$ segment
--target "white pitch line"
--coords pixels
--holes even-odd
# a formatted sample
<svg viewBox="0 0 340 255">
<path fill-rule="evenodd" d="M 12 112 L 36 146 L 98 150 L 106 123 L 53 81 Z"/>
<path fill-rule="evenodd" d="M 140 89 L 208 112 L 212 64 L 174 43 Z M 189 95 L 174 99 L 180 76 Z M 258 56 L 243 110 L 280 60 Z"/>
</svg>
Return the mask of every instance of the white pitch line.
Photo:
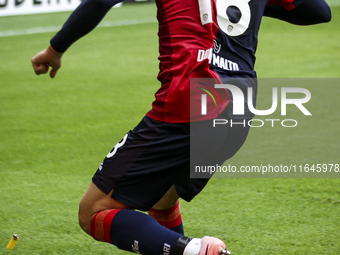
<svg viewBox="0 0 340 255">
<path fill-rule="evenodd" d="M 53 27 L 42 27 L 30 28 L 26 29 L 14 30 L 0 31 L 0 37 L 14 36 L 19 35 L 24 35 L 41 33 L 52 32 L 58 31 L 61 27 L 59 26 L 55 26 Z"/>
<path fill-rule="evenodd" d="M 25 35 L 42 33 L 51 32 L 56 32 L 60 30 L 62 26 L 51 26 L 49 27 L 39 27 L 24 29 L 2 31 L 0 31 L 0 37 L 4 37 L 20 35 Z M 149 23 L 156 22 L 156 18 L 144 18 L 142 19 L 125 20 L 111 21 L 104 21 L 99 24 L 98 27 L 109 27 L 124 26 L 129 25 L 144 24 Z"/>
</svg>

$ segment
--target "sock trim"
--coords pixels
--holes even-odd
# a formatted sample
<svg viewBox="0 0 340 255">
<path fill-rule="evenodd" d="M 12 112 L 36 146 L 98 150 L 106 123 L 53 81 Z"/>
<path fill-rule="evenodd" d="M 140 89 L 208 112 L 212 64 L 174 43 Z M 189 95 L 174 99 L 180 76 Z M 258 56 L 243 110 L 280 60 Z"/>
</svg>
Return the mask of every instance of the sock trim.
<svg viewBox="0 0 340 255">
<path fill-rule="evenodd" d="M 111 240 L 110 233 L 111 223 L 114 217 L 121 209 L 109 209 L 98 212 L 93 218 L 91 224 L 91 236 L 96 240 L 105 242 L 112 243 Z"/>
<path fill-rule="evenodd" d="M 175 206 L 165 210 L 150 209 L 148 212 L 149 215 L 157 220 L 161 225 L 166 227 L 169 228 L 173 228 L 178 226 L 182 223 L 181 214 L 179 203 L 177 200 L 177 204 Z"/>
</svg>

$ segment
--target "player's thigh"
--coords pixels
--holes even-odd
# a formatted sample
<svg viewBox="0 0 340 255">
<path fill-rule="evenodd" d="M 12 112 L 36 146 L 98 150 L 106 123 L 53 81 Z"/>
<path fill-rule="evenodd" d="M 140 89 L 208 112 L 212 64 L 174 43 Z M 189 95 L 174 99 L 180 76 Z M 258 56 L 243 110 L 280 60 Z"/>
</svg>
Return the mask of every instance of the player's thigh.
<svg viewBox="0 0 340 255">
<path fill-rule="evenodd" d="M 90 232 L 90 229 L 92 218 L 95 214 L 101 211 L 108 209 L 132 209 L 120 202 L 110 197 L 112 193 L 106 194 L 102 191 L 92 182 L 91 182 L 88 188 L 80 201 L 78 214 L 80 226 L 88 233 Z"/>
<path fill-rule="evenodd" d="M 175 186 L 172 186 L 166 193 L 152 208 L 158 210 L 165 210 L 174 206 L 175 206 L 179 198 L 179 196 L 176 191 Z"/>
</svg>

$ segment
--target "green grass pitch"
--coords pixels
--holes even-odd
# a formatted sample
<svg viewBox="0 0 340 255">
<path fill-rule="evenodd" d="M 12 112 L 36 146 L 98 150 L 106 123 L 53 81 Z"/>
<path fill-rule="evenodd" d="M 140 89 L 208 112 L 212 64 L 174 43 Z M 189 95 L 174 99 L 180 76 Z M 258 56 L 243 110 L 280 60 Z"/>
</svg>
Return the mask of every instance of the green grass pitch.
<svg viewBox="0 0 340 255">
<path fill-rule="evenodd" d="M 154 93 L 159 86 L 156 76 L 158 69 L 157 22 L 148 22 L 141 24 L 96 28 L 93 32 L 72 46 L 63 58 L 63 64 L 54 81 L 47 76 L 36 77 L 30 63 L 30 58 L 39 51 L 45 48 L 54 32 L 27 34 L 0 37 L 0 254 L 128 254 L 108 244 L 97 242 L 82 232 L 77 222 L 78 203 L 99 164 L 108 152 L 144 115 L 150 109 Z M 186 236 L 201 237 L 205 235 L 216 236 L 226 241 L 229 250 L 235 255 L 254 254 L 319 254 L 340 255 L 340 178 L 214 178 L 200 195 L 190 203 L 182 201 L 181 206 Z M 332 0 L 333 19 L 331 23 L 309 27 L 297 27 L 265 17 L 260 31 L 256 68 L 260 78 L 340 78 L 340 47 L 339 43 L 340 7 Z M 294 129 L 276 128 L 252 129 L 245 145 L 235 157 L 228 162 L 232 165 L 330 163 L 339 163 L 339 89 L 333 86 L 331 91 L 312 87 L 312 93 L 330 99 L 322 106 L 313 98 L 313 120 Z M 32 28 L 61 26 L 70 13 L 55 13 L 0 18 L 1 31 L 28 31 Z M 108 22 L 135 20 L 145 20 L 155 17 L 155 8 L 153 4 L 128 5 L 112 10 L 104 20 Z M 5 249 L 13 233 L 20 235 L 20 239 L 12 251 Z"/>
</svg>

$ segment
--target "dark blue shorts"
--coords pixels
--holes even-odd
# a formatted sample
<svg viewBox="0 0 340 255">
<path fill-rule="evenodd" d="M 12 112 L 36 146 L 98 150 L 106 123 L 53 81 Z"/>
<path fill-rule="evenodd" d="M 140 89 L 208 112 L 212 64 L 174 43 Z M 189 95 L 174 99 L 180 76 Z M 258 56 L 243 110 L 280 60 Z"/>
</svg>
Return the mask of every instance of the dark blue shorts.
<svg viewBox="0 0 340 255">
<path fill-rule="evenodd" d="M 112 197 L 117 200 L 133 208 L 144 211 L 148 210 L 161 199 L 171 186 L 175 185 L 176 190 L 180 197 L 187 201 L 192 199 L 202 190 L 209 180 L 208 178 L 190 178 L 190 160 L 198 161 L 203 160 L 201 155 L 199 159 L 191 157 L 190 148 L 190 136 L 200 136 L 205 138 L 197 143 L 203 144 L 195 144 L 194 149 L 207 151 L 203 154 L 211 161 L 221 164 L 227 159 L 234 155 L 242 145 L 246 138 L 248 132 L 248 128 L 243 128 L 239 130 L 225 125 L 208 134 L 199 127 L 195 134 L 191 125 L 196 125 L 193 123 L 170 123 L 160 122 L 145 116 L 142 121 L 119 142 L 106 157 L 93 177 L 92 181 L 102 191 L 107 194 L 113 190 Z M 212 120 L 199 123 L 206 123 L 210 125 Z M 225 148 L 220 149 L 224 144 Z M 217 148 L 215 144 L 219 144 Z"/>
</svg>

